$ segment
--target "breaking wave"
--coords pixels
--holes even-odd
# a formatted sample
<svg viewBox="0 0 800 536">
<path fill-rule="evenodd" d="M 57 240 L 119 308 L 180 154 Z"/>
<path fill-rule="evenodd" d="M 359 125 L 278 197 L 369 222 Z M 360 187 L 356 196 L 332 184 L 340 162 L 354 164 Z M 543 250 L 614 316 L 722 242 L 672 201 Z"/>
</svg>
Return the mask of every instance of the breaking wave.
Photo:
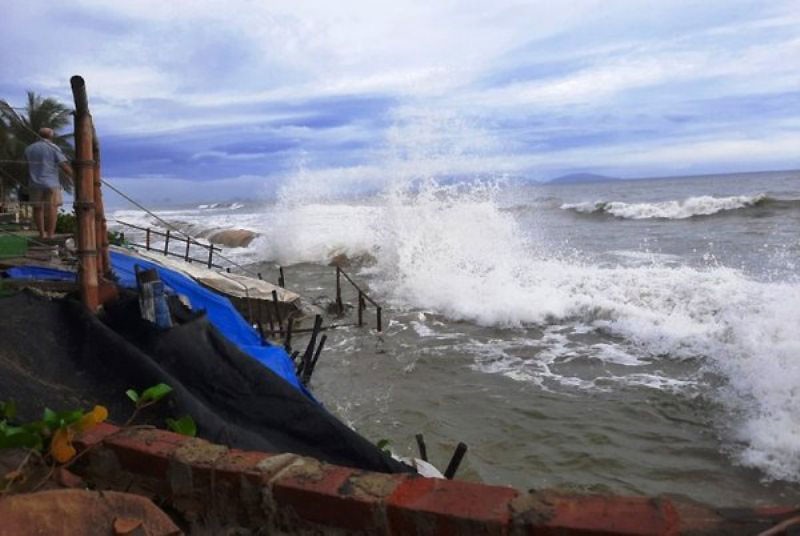
<svg viewBox="0 0 800 536">
<path fill-rule="evenodd" d="M 712 266 L 704 269 L 663 265 L 604 267 L 554 253 L 521 229 L 511 213 L 501 210 L 485 187 L 461 194 L 434 188 L 392 201 L 383 219 L 386 231 L 381 237 L 376 273 L 379 289 L 399 306 L 417 308 L 481 325 L 513 328 L 525 325 L 552 326 L 584 326 L 624 340 L 621 350 L 632 355 L 627 361 L 696 360 L 724 380 L 724 387 L 707 387 L 712 396 L 726 408 L 726 418 L 719 425 L 740 463 L 759 468 L 774 479 L 800 480 L 800 419 L 795 408 L 800 404 L 800 368 L 797 364 L 800 348 L 796 330 L 800 322 L 800 283 L 773 283 L 756 281 L 736 269 Z M 498 371 L 518 378 L 525 365 L 518 358 Z"/>
<path fill-rule="evenodd" d="M 800 368 L 800 339 L 795 335 L 800 321 L 800 282 L 761 282 L 736 269 L 716 265 L 700 269 L 682 265 L 680 259 L 600 267 L 587 260 L 555 251 L 535 229 L 522 228 L 516 212 L 502 209 L 492 185 L 445 187 L 432 182 L 418 189 L 393 192 L 379 199 L 345 202 L 284 203 L 268 207 L 264 212 L 228 214 L 197 213 L 194 221 L 208 227 L 232 225 L 257 231 L 260 235 L 248 249 L 254 260 L 275 260 L 285 265 L 297 262 L 328 263 L 335 255 L 371 256 L 376 262 L 367 269 L 375 295 L 401 309 L 429 311 L 454 320 L 501 328 L 537 326 L 547 334 L 535 342 L 542 351 L 527 361 L 502 352 L 485 361 L 473 351 L 478 369 L 538 384 L 555 354 L 573 351 L 575 345 L 561 335 L 569 331 L 594 330 L 620 343 L 587 345 L 580 352 L 630 370 L 629 383 L 664 389 L 678 388 L 685 383 L 705 382 L 705 377 L 677 378 L 645 372 L 641 365 L 688 359 L 721 380 L 721 386 L 701 384 L 703 392 L 724 407 L 716 426 L 738 463 L 760 469 L 770 478 L 800 481 Z M 629 218 L 682 218 L 774 202 L 764 194 L 726 198 L 692 197 L 683 202 L 616 204 Z M 601 209 L 586 207 L 585 212 L 617 210 L 605 203 Z M 590 381 L 574 388 L 593 388 Z M 536 359 L 539 368 L 529 366 Z"/>
<path fill-rule="evenodd" d="M 574 211 L 580 213 L 602 213 L 624 219 L 686 219 L 699 216 L 708 216 L 723 212 L 772 204 L 793 203 L 790 201 L 776 200 L 762 193 L 750 196 L 744 195 L 740 196 L 722 197 L 705 196 L 691 197 L 681 201 L 675 200 L 662 202 L 628 203 L 618 201 L 604 202 L 606 201 L 586 202 L 561 205 L 561 209 Z"/>
</svg>

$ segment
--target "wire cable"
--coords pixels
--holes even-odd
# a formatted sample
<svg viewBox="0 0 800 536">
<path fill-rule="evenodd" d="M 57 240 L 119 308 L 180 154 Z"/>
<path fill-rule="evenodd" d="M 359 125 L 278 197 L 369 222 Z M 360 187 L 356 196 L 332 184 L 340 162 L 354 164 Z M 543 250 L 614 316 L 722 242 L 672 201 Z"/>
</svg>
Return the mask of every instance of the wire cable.
<svg viewBox="0 0 800 536">
<path fill-rule="evenodd" d="M 141 210 L 145 212 L 160 223 L 165 227 L 195 242 L 199 242 L 198 239 L 185 232 L 169 222 L 165 220 L 111 184 L 105 179 L 101 179 L 102 183 L 116 193 Z M 218 252 L 217 256 L 228 262 L 232 265 L 238 268 L 249 275 L 257 277 L 258 274 L 242 266 L 236 262 Z"/>
</svg>

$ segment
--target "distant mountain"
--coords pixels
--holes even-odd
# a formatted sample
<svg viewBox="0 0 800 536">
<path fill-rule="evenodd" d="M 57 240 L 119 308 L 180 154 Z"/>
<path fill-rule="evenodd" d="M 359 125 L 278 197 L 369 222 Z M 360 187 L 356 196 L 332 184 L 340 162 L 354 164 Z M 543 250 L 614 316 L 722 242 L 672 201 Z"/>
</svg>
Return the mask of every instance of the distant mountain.
<svg viewBox="0 0 800 536">
<path fill-rule="evenodd" d="M 591 173 L 575 173 L 564 175 L 547 181 L 552 184 L 569 184 L 580 183 L 603 182 L 616 180 L 620 180 L 616 177 L 612 177 Z"/>
</svg>

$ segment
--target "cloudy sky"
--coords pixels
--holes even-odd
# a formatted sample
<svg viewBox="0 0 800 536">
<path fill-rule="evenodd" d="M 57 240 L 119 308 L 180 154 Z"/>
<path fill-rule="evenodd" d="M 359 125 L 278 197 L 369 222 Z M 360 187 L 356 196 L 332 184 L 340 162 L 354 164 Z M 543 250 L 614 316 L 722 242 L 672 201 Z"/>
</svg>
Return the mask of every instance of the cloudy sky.
<svg viewBox="0 0 800 536">
<path fill-rule="evenodd" d="M 266 0 L 190 1 L 8 0 L 0 20 L 0 97 L 21 105 L 26 88 L 70 102 L 69 76 L 84 75 L 96 124 L 102 138 L 105 175 L 138 196 L 205 198 L 271 196 L 282 183 L 299 178 L 313 187 L 353 191 L 369 190 L 396 176 L 515 177 L 541 181 L 563 173 L 588 171 L 626 177 L 800 168 L 800 0 L 633 0 L 491 1 Z"/>
</svg>

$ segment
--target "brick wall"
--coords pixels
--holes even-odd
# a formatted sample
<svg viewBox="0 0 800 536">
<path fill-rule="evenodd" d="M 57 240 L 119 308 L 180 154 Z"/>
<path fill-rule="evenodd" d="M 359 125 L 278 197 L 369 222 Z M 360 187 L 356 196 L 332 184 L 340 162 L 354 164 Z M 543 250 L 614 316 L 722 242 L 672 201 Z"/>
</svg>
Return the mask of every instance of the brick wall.
<svg viewBox="0 0 800 536">
<path fill-rule="evenodd" d="M 418 476 L 377 474 L 329 464 L 288 453 L 268 453 L 240 451 L 156 429 L 120 429 L 104 423 L 78 439 L 77 446 L 84 453 L 72 469 L 98 488 L 128 491 L 147 496 L 177 517 L 189 531 L 213 533 L 236 527 L 257 528 L 269 534 L 323 534 L 468 535 L 540 534 L 549 535 L 662 534 L 755 534 L 799 513 L 788 507 L 753 510 L 716 510 L 684 500 L 664 498 L 565 495 L 549 492 L 521 492 L 511 488 L 454 480 L 426 479 Z"/>
</svg>

